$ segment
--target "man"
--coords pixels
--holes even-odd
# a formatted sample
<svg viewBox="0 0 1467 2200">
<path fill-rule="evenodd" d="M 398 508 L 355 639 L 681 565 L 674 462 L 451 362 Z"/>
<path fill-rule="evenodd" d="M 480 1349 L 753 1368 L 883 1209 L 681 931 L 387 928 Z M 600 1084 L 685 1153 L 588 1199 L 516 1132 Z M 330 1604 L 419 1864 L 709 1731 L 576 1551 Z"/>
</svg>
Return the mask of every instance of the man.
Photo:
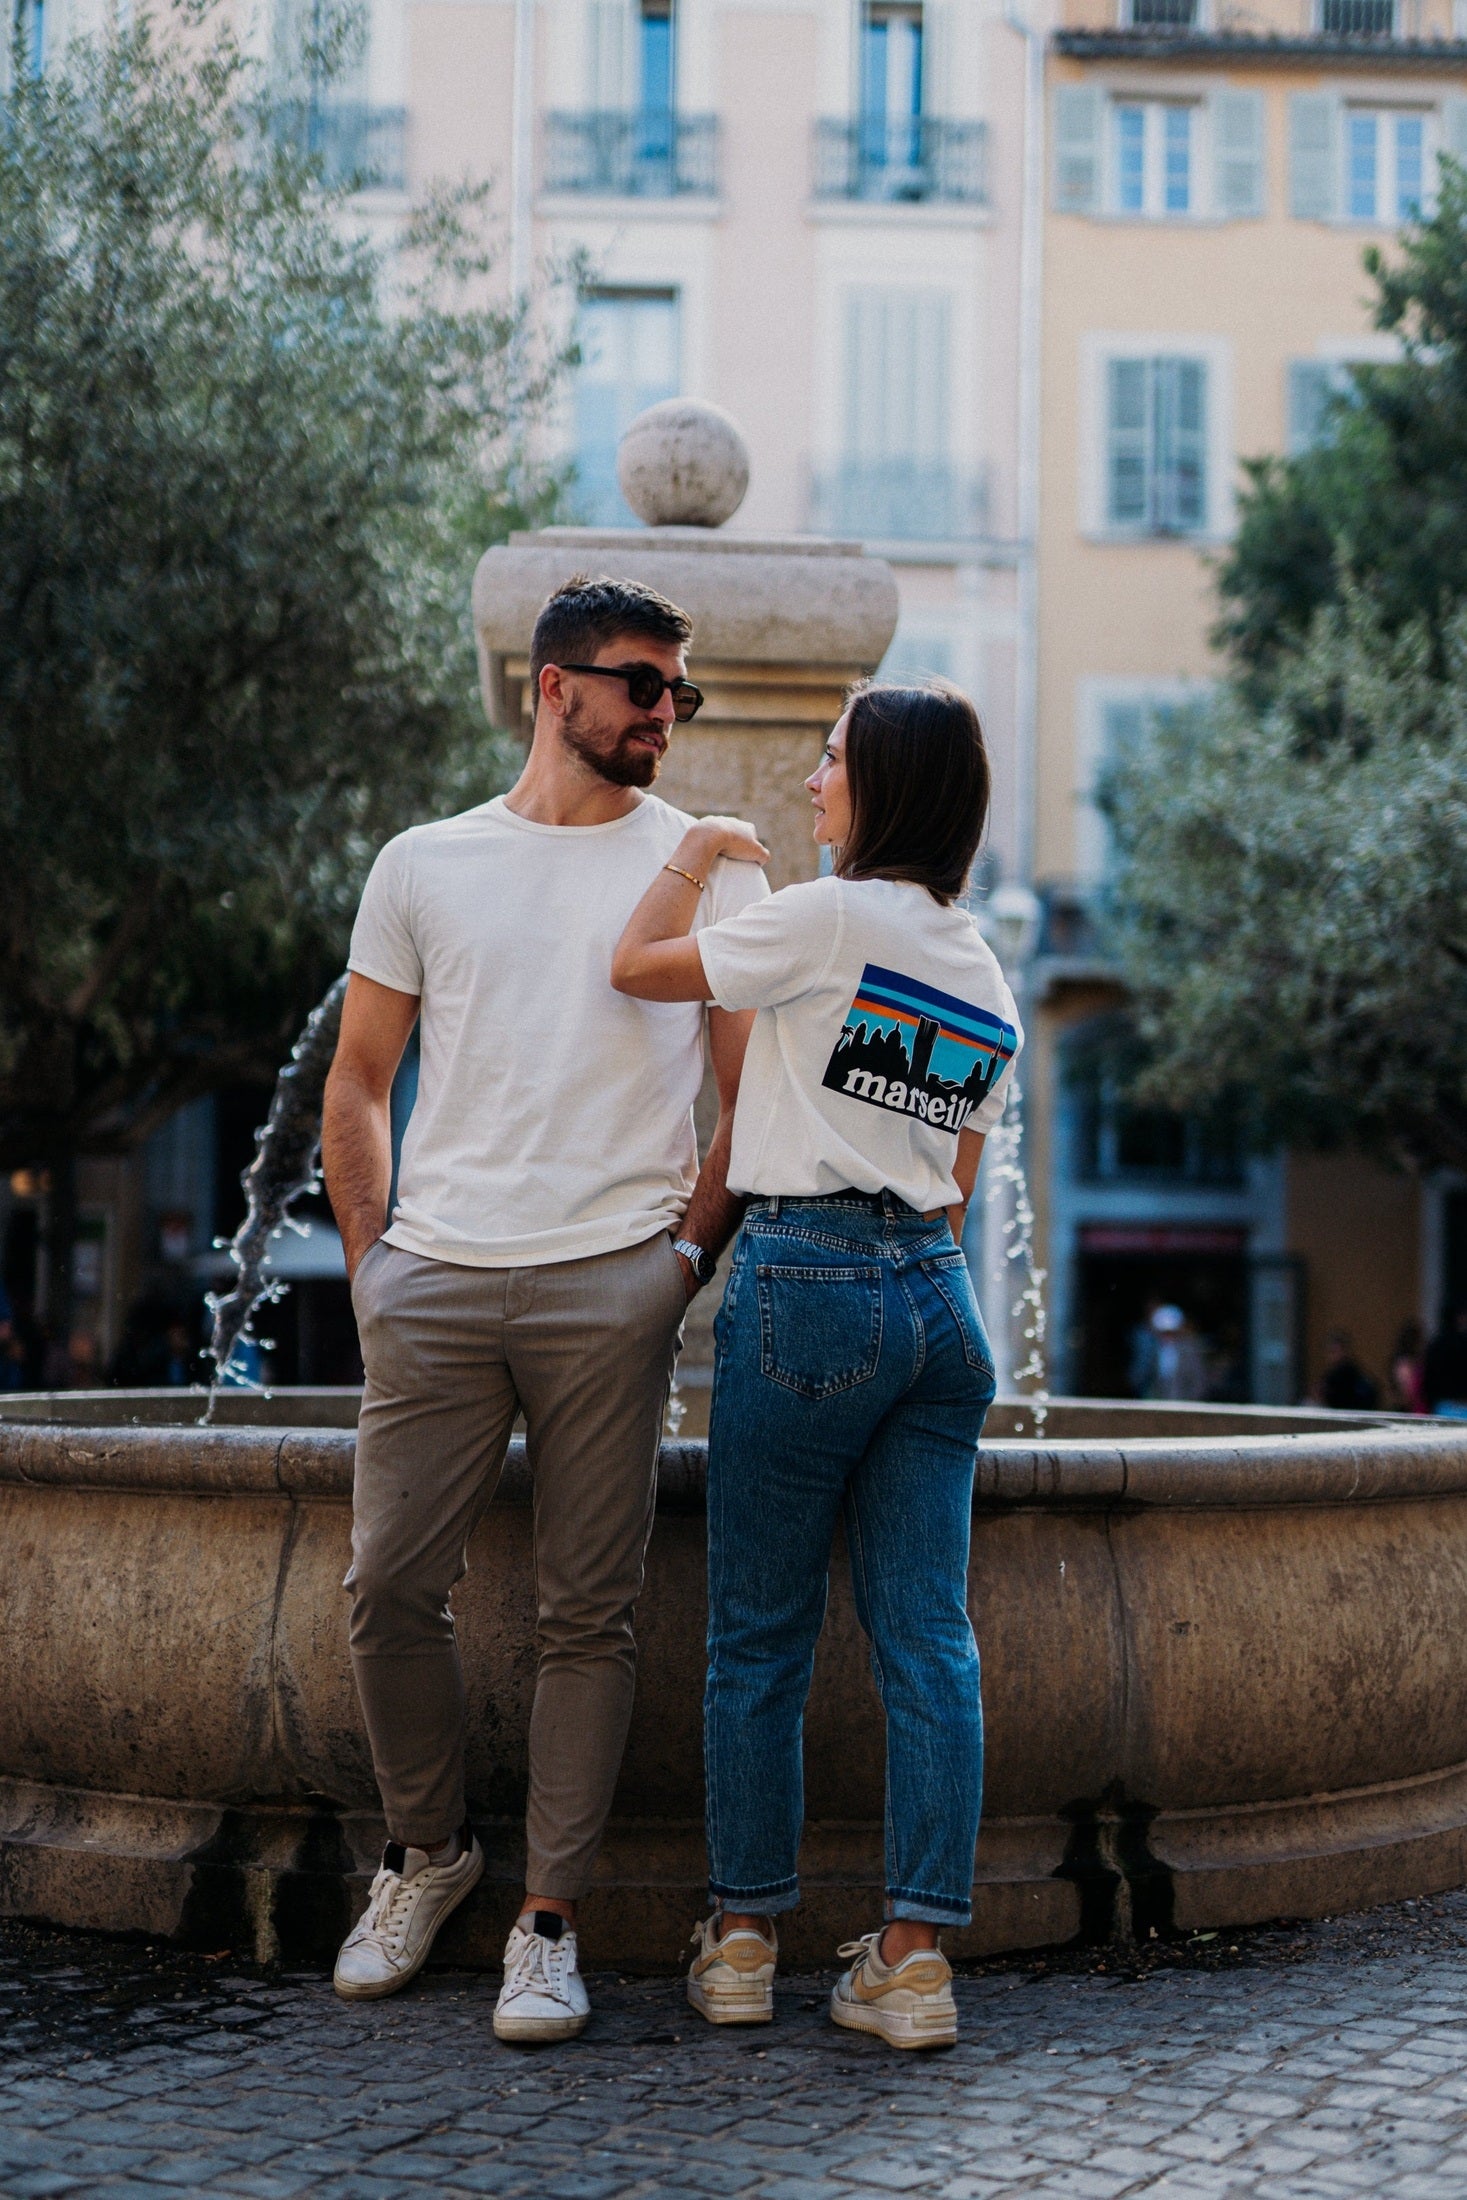
<svg viewBox="0 0 1467 2200">
<path fill-rule="evenodd" d="M 703 1071 L 703 1011 L 630 1001 L 609 986 L 610 957 L 628 915 L 690 821 L 650 793 L 676 717 L 691 717 L 702 697 L 685 679 L 689 618 L 651 589 L 578 576 L 544 605 L 531 640 L 534 734 L 524 772 L 506 797 L 401 835 L 379 853 L 356 921 L 338 1051 L 327 1088 L 323 1140 L 326 1182 L 343 1240 L 366 1371 L 354 1493 L 351 1653 L 390 1837 L 366 1912 L 341 1949 L 335 1985 L 349 1999 L 392 1993 L 423 1966 L 437 1929 L 481 1876 L 484 1857 L 465 1819 L 463 1686 L 448 1599 L 471 1529 L 492 1494 L 517 1410 L 524 1410 L 533 1478 L 539 1662 L 531 1726 L 526 1899 L 508 1944 L 494 2030 L 502 2039 L 551 2040 L 579 2033 L 589 2013 L 572 1930 L 610 1805 L 630 1718 L 635 1666 L 632 1615 L 652 1520 L 657 1449 L 683 1313 L 738 1219 L 725 1183 L 732 1108 L 750 1018 L 710 1010 L 706 1026 L 721 1105 L 718 1126 L 697 1185 L 691 1110 Z M 406 1041 L 420 1017 L 421 1073 L 389 1228 L 390 1090 Z M 768 890 L 756 863 L 723 861 L 705 883 L 700 916 L 712 923 Z"/>
</svg>

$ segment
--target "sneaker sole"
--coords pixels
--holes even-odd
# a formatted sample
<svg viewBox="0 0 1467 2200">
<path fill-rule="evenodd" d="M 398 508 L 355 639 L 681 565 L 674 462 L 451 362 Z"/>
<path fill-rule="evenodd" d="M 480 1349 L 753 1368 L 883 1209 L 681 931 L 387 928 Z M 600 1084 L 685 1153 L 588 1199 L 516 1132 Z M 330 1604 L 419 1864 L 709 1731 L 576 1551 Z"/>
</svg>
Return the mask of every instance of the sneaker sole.
<svg viewBox="0 0 1467 2200">
<path fill-rule="evenodd" d="M 584 2030 L 589 2020 L 589 2011 L 584 2015 L 571 2015 L 562 2019 L 541 2019 L 507 2016 L 496 2010 L 493 2020 L 494 2036 L 502 2042 L 522 2044 L 551 2043 L 576 2037 Z"/>
<path fill-rule="evenodd" d="M 754 2024 L 771 2022 L 774 2014 L 772 1981 L 755 1981 L 737 1989 L 719 1989 L 711 1995 L 698 1980 L 687 1979 L 687 1999 L 692 2008 L 712 2024 Z"/>
<path fill-rule="evenodd" d="M 929 2016 L 895 2010 L 883 2012 L 879 2007 L 841 2000 L 833 1992 L 830 2003 L 830 2016 L 838 2026 L 875 2034 L 894 2047 L 908 2050 L 955 2045 L 957 2038 L 956 2011 L 934 2011 Z"/>
<path fill-rule="evenodd" d="M 476 1854 L 475 1867 L 462 1887 L 440 1912 L 436 1922 L 412 1962 L 388 1982 L 365 1984 L 342 1980 L 334 1974 L 333 1985 L 338 1997 L 349 2000 L 386 1998 L 410 1982 L 424 1966 L 441 1927 L 473 1890 L 483 1875 L 484 1857 L 481 1847 Z"/>
</svg>

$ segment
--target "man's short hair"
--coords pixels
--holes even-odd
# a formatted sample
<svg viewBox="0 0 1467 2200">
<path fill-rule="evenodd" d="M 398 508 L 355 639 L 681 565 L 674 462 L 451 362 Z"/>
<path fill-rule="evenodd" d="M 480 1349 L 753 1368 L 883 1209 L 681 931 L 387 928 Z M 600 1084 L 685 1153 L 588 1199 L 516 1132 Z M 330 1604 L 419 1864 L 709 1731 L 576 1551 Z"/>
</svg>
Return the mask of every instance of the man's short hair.
<svg viewBox="0 0 1467 2200">
<path fill-rule="evenodd" d="M 680 646 L 689 642 L 693 629 L 688 615 L 660 593 L 644 585 L 603 576 L 577 574 L 565 581 L 549 598 L 538 615 L 531 640 L 530 673 L 532 697 L 538 697 L 540 673 L 547 664 L 592 660 L 599 649 L 622 634 Z"/>
</svg>

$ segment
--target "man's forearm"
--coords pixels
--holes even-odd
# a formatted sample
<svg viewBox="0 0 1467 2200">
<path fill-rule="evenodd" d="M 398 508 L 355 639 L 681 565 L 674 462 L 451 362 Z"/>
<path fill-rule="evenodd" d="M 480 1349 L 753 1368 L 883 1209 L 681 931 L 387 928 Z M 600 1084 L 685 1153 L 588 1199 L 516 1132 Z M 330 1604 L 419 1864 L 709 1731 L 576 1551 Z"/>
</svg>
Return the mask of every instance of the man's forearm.
<svg viewBox="0 0 1467 2200">
<path fill-rule="evenodd" d="M 352 1276 L 365 1251 L 381 1236 L 386 1224 L 392 1165 L 390 1100 L 375 1098 L 352 1078 L 333 1075 L 327 1085 L 323 1118 L 322 1159 L 327 1193 L 342 1241 L 348 1276 Z"/>
<path fill-rule="evenodd" d="M 732 1131 L 732 1111 L 724 1110 L 720 1115 L 687 1209 L 677 1233 L 716 1257 L 723 1250 L 737 1229 L 748 1201 L 745 1195 L 730 1193 L 727 1183 Z"/>
</svg>

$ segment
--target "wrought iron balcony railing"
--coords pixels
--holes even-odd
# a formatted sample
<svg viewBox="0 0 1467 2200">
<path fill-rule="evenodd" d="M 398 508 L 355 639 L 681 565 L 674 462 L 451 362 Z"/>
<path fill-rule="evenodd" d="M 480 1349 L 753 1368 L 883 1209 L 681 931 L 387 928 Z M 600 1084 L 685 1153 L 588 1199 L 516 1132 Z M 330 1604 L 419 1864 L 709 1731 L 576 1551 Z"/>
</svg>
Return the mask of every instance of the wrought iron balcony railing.
<svg viewBox="0 0 1467 2200">
<path fill-rule="evenodd" d="M 270 109 L 270 125 L 276 137 L 320 161 L 325 181 L 332 185 L 352 184 L 364 189 L 405 190 L 407 179 L 407 109 L 400 107 L 381 107 L 359 102 L 299 100 L 280 102 Z"/>
<path fill-rule="evenodd" d="M 1319 29 L 1327 36 L 1357 39 L 1392 39 L 1397 29 L 1395 0 L 1320 0 Z"/>
<path fill-rule="evenodd" d="M 552 112 L 544 118 L 543 187 L 549 192 L 625 197 L 714 196 L 717 190 L 717 117 L 711 114 L 683 115 L 659 110 Z"/>
<path fill-rule="evenodd" d="M 881 116 L 850 120 L 818 119 L 815 128 L 815 197 L 899 202 L 942 201 L 982 205 L 987 201 L 986 125 L 977 121 L 952 121 L 929 117 L 897 121 Z"/>
<path fill-rule="evenodd" d="M 1190 29 L 1196 27 L 1198 20 L 1198 0 L 1130 0 L 1128 13 L 1129 25 L 1133 28 Z"/>
<path fill-rule="evenodd" d="M 891 543 L 962 543 L 982 537 L 986 526 L 986 492 L 982 475 L 941 462 L 911 460 L 848 461 L 815 474 L 812 481 L 811 524 L 816 532 Z"/>
</svg>

